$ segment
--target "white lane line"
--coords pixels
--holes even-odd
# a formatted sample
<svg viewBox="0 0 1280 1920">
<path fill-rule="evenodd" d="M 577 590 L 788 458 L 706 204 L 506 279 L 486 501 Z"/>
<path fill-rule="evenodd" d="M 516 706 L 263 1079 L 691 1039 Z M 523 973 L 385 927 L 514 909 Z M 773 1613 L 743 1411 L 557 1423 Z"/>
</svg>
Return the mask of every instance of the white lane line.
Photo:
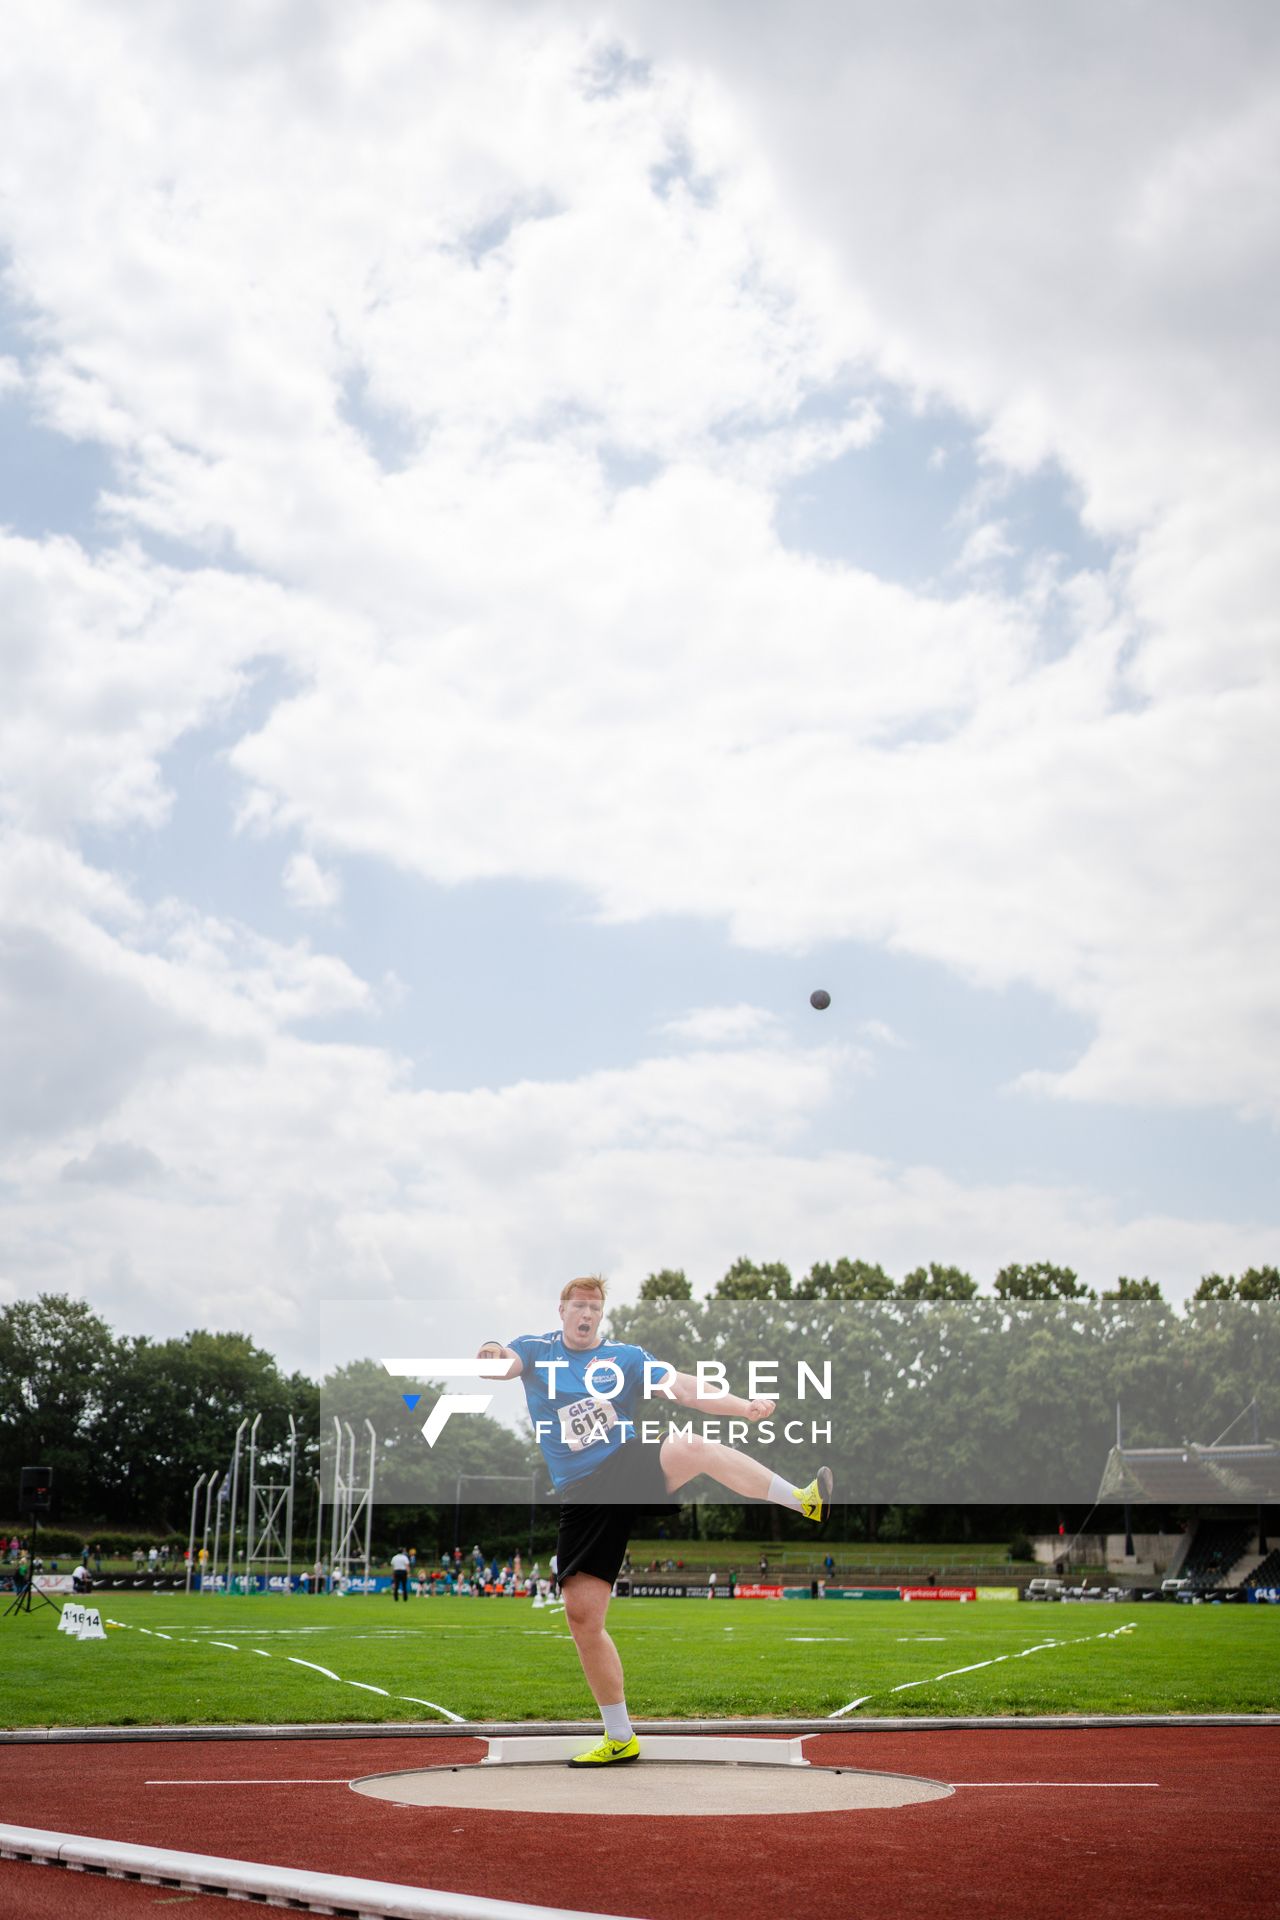
<svg viewBox="0 0 1280 1920">
<path fill-rule="evenodd" d="M 956 1789 L 965 1788 L 1096 1788 L 1103 1789 L 1132 1788 L 1160 1788 L 1163 1783 L 1143 1781 L 965 1781 L 955 1781 L 947 1783 Z"/>
<path fill-rule="evenodd" d="M 312 1669 L 342 1684 L 347 1684 L 391 1698 L 387 1690 L 365 1683 L 346 1681 L 331 1670 L 296 1656 L 285 1656 L 289 1661 Z M 455 1713 L 432 1701 L 411 1696 L 394 1696 L 409 1703 L 428 1706 L 451 1722 L 465 1724 L 465 1717 Z"/>
<path fill-rule="evenodd" d="M 400 1700 L 413 1704 L 419 1704 L 430 1707 L 451 1722 L 458 1724 L 466 1724 L 465 1717 L 454 1713 L 435 1702 L 411 1696 L 397 1696 Z"/>
<path fill-rule="evenodd" d="M 320 1673 L 340 1683 L 340 1677 L 329 1669 L 296 1656 L 286 1656 L 290 1663 L 302 1665 Z"/>
<path fill-rule="evenodd" d="M 1131 1622 L 1113 1630 L 1093 1635 L 1076 1635 L 1063 1640 L 1052 1639 L 1010 1654 L 1003 1654 L 920 1680 L 900 1684 L 887 1690 L 892 1694 L 934 1684 L 940 1681 L 1000 1664 L 1011 1659 L 1021 1659 L 1040 1651 L 1063 1648 L 1084 1642 L 1116 1638 L 1135 1630 L 1135 1623 Z M 876 1696 L 870 1694 L 861 1696 L 826 1717 L 831 1720 L 839 1719 Z"/>
<path fill-rule="evenodd" d="M 386 1698 L 392 1698 L 388 1690 L 369 1683 L 347 1680 L 327 1668 L 296 1656 L 285 1656 L 291 1663 L 310 1668 L 338 1682 L 377 1694 Z M 429 1708 L 454 1724 L 466 1724 L 466 1717 L 456 1713 L 431 1700 L 414 1696 L 393 1696 L 404 1703 L 421 1705 Z M 238 1652 L 238 1645 L 217 1640 L 206 1640 L 191 1643 L 223 1647 Z M 251 1652 L 261 1657 L 273 1657 L 264 1650 L 252 1647 Z M 149 1629 L 139 1628 L 140 1632 L 151 1633 Z M 109 1621 L 113 1626 L 126 1624 Z M 173 1636 L 160 1635 L 166 1639 Z"/>
<path fill-rule="evenodd" d="M 184 1787 L 207 1786 L 257 1786 L 267 1784 L 307 1785 L 318 1784 L 350 1786 L 350 1778 L 345 1776 L 340 1778 L 336 1777 L 269 1777 L 249 1779 L 187 1778 L 167 1778 L 144 1781 L 146 1787 L 180 1786 Z"/>
</svg>

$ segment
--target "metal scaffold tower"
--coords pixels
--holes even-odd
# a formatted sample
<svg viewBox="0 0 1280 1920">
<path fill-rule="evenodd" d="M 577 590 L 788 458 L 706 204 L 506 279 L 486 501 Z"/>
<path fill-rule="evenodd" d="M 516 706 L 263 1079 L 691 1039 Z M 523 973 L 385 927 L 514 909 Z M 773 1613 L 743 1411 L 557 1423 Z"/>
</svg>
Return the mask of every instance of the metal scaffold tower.
<svg viewBox="0 0 1280 1920">
<path fill-rule="evenodd" d="M 288 1416 L 289 1434 L 286 1459 L 286 1478 L 259 1481 L 257 1435 L 262 1416 L 260 1412 L 253 1420 L 249 1440 L 249 1482 L 245 1565 L 248 1575 L 261 1571 L 269 1587 L 273 1562 L 279 1562 L 288 1585 L 292 1574 L 294 1505 L 297 1449 L 297 1431 L 293 1415 Z"/>
<path fill-rule="evenodd" d="M 359 1484 L 357 1478 L 356 1439 L 350 1424 L 333 1416 L 334 1437 L 333 1509 L 330 1564 L 330 1584 L 347 1581 L 351 1576 L 353 1562 L 362 1565 L 364 1580 L 368 1580 L 370 1571 L 373 1500 L 377 1443 L 376 1431 L 367 1417 L 363 1423 L 368 1435 L 368 1464 L 364 1485 Z"/>
<path fill-rule="evenodd" d="M 283 1572 L 286 1587 L 291 1584 L 298 1438 L 294 1416 L 288 1415 L 288 1439 L 282 1450 L 269 1452 L 259 1444 L 258 1432 L 263 1416 L 260 1412 L 251 1419 L 246 1414 L 237 1427 L 228 1471 L 200 1477 L 192 1494 L 187 1586 L 198 1569 L 202 1593 L 249 1591 L 255 1575 L 262 1575 L 268 1585 L 274 1568 Z M 246 1428 L 249 1432 L 247 1455 L 247 1498 L 241 1503 L 241 1466 Z M 200 1555 L 195 1548 L 198 1506 L 203 1489 L 203 1524 Z M 212 1507 L 214 1531 L 212 1555 L 207 1552 Z M 272 1477 L 260 1478 L 260 1468 L 268 1462 Z"/>
</svg>

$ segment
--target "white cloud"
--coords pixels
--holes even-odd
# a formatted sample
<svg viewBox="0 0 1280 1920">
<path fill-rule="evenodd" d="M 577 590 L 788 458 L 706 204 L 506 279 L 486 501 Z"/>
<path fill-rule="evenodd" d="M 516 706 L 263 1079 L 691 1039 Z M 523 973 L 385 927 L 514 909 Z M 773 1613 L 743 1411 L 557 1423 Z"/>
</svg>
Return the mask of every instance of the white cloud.
<svg viewBox="0 0 1280 1920">
<path fill-rule="evenodd" d="M 664 1034 L 699 1045 L 717 1045 L 770 1038 L 780 1032 L 780 1021 L 768 1010 L 745 1002 L 732 1005 L 700 1007 L 666 1023 L 659 1030 Z"/>
<path fill-rule="evenodd" d="M 859 1023 L 857 1029 L 860 1036 L 871 1042 L 885 1047 L 902 1048 L 907 1044 L 899 1034 L 888 1023 L 876 1018 L 870 1018 Z"/>
<path fill-rule="evenodd" d="M 335 906 L 341 898 L 341 884 L 339 876 L 332 870 L 323 868 L 312 855 L 303 850 L 291 855 L 285 866 L 282 877 L 285 893 L 291 904 L 303 910 L 323 910 Z"/>
</svg>

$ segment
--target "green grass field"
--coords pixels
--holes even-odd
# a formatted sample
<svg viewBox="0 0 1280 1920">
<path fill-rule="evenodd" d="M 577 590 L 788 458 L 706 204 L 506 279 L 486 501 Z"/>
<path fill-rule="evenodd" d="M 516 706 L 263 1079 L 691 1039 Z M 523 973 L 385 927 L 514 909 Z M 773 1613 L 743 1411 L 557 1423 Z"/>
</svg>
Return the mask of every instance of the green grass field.
<svg viewBox="0 0 1280 1920">
<path fill-rule="evenodd" d="M 1280 1708 L 1280 1609 L 1256 1606 L 1215 1607 L 763 1602 L 615 1600 L 609 1622 L 626 1664 L 629 1705 L 639 1717 L 824 1716 L 866 1696 L 862 1715 L 1274 1711 Z M 422 1600 L 396 1606 L 388 1597 L 167 1598 L 138 1595 L 102 1603 L 103 1618 L 116 1621 L 104 1642 L 79 1642 L 58 1633 L 51 1610 L 0 1622 L 0 1721 L 9 1726 L 443 1720 L 442 1708 L 467 1720 L 586 1718 L 591 1708 L 563 1614 L 508 1600 Z"/>
</svg>

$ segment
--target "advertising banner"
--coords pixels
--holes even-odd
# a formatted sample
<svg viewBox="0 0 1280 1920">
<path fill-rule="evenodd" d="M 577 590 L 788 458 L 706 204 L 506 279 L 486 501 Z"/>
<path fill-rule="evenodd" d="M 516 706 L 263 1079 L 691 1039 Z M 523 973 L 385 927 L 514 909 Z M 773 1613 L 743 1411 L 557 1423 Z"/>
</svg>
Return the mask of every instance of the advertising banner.
<svg viewBox="0 0 1280 1920">
<path fill-rule="evenodd" d="M 73 1591 L 73 1582 L 70 1574 L 39 1574 L 34 1577 L 33 1585 L 37 1592 L 48 1593 L 69 1593 Z"/>
<path fill-rule="evenodd" d="M 753 1583 L 738 1583 L 735 1596 L 738 1599 L 783 1599 L 785 1589 L 780 1585 Z"/>
<path fill-rule="evenodd" d="M 618 1581 L 618 1593 L 624 1597 L 650 1597 L 673 1598 L 693 1597 L 706 1599 L 711 1591 L 708 1585 L 692 1586 L 668 1583 Z"/>
<path fill-rule="evenodd" d="M 898 1601 L 901 1597 L 898 1587 L 870 1588 L 835 1586 L 827 1586 L 824 1593 L 818 1598 L 856 1600 L 889 1600 Z M 814 1597 L 810 1586 L 785 1588 L 784 1597 L 788 1599 L 810 1599 Z"/>
<path fill-rule="evenodd" d="M 1020 1589 L 1016 1586 L 1002 1585 L 998 1586 L 977 1586 L 975 1595 L 979 1601 L 1017 1602 L 1020 1598 Z"/>
<path fill-rule="evenodd" d="M 974 1587 L 906 1587 L 899 1589 L 903 1601 L 946 1601 L 969 1602 L 976 1599 L 978 1590 Z"/>
<path fill-rule="evenodd" d="M 902 1597 L 899 1588 L 866 1587 L 827 1587 L 825 1598 L 831 1599 L 868 1600 L 898 1600 Z"/>
</svg>

